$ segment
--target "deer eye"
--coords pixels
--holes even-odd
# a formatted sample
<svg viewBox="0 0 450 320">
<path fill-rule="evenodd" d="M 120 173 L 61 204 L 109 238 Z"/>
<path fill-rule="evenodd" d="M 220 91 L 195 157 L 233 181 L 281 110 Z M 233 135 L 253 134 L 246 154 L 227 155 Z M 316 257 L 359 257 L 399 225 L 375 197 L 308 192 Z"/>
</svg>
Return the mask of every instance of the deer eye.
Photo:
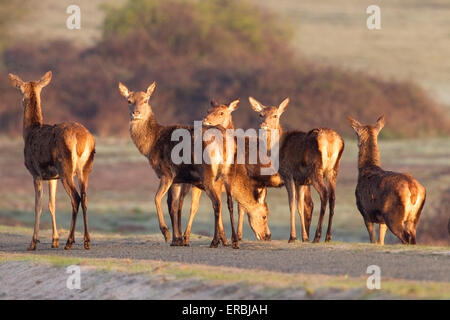
<svg viewBox="0 0 450 320">
<path fill-rule="evenodd" d="M 268 217 L 264 215 L 262 218 L 263 218 L 264 220 Z"/>
<path fill-rule="evenodd" d="M 273 118 L 277 118 L 277 115 L 274 115 Z"/>
<path fill-rule="evenodd" d="M 127 101 L 129 102 L 127 103 L 132 104 L 132 101 L 130 100 Z"/>
</svg>

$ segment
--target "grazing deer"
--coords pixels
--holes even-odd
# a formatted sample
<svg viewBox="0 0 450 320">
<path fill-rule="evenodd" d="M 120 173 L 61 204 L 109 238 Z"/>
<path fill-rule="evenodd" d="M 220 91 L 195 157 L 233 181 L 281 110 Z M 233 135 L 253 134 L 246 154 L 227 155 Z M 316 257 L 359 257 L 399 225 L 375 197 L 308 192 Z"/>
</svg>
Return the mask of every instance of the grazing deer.
<svg viewBox="0 0 450 320">
<path fill-rule="evenodd" d="M 330 129 L 322 128 L 314 129 L 308 132 L 294 131 L 283 132 L 279 118 L 289 105 L 289 98 L 285 99 L 279 106 L 266 107 L 254 98 L 249 97 L 250 104 L 253 110 L 259 113 L 260 119 L 260 127 L 267 131 L 267 137 L 271 137 L 270 130 L 278 130 L 278 141 L 267 141 L 268 149 L 272 148 L 275 144 L 279 144 L 279 173 L 288 193 L 290 212 L 290 223 L 291 229 L 289 242 L 294 242 L 296 238 L 295 223 L 295 207 L 296 199 L 302 227 L 302 241 L 308 241 L 308 234 L 305 223 L 304 212 L 304 207 L 305 196 L 308 191 L 308 185 L 312 185 L 319 194 L 321 202 L 320 215 L 315 235 L 314 242 L 320 242 L 323 218 L 325 213 L 327 201 L 329 201 L 329 222 L 325 241 L 330 241 L 332 236 L 331 232 L 335 203 L 335 190 L 340 162 L 344 148 L 344 141 L 336 132 Z"/>
<path fill-rule="evenodd" d="M 147 157 L 152 167 L 161 181 L 155 197 L 155 203 L 157 211 L 160 229 L 164 236 L 166 241 L 169 241 L 170 233 L 164 220 L 161 202 L 162 198 L 173 184 L 190 184 L 205 191 L 212 202 L 215 215 L 215 228 L 214 237 L 211 243 L 211 247 L 217 247 L 221 241 L 223 245 L 227 245 L 222 219 L 222 209 L 221 194 L 224 184 L 227 191 L 228 205 L 230 205 L 231 191 L 227 182 L 230 176 L 228 172 L 230 166 L 226 163 L 222 164 L 215 162 L 208 164 L 175 164 L 171 158 L 172 150 L 178 142 L 172 140 L 172 133 L 178 129 L 184 129 L 189 131 L 193 141 L 194 139 L 193 127 L 180 125 L 162 126 L 157 121 L 150 105 L 149 100 L 156 87 L 155 83 L 149 86 L 146 92 L 137 92 L 129 91 L 125 85 L 119 82 L 119 91 L 127 100 L 129 104 L 130 124 L 130 134 L 133 141 L 140 152 Z M 172 219 L 173 235 L 172 244 L 179 245 L 182 241 L 180 224 L 175 210 L 169 210 Z M 267 211 L 267 205 L 251 202 L 252 206 L 248 208 L 255 216 L 262 215 Z M 233 220 L 231 219 L 233 246 L 238 247 L 238 242 Z M 225 129 L 218 127 L 214 128 L 222 133 L 222 138 L 226 137 Z M 227 152 L 235 152 L 224 148 L 223 157 L 227 160 Z M 244 202 L 243 195 L 236 195 L 236 199 Z M 210 159 L 214 159 L 214 155 L 210 155 Z M 209 128 L 203 126 L 203 131 Z M 203 149 L 208 149 L 203 145 Z M 229 216 L 232 217 L 232 211 Z"/>
<path fill-rule="evenodd" d="M 378 135 L 385 123 L 385 117 L 381 116 L 374 125 L 363 125 L 349 116 L 348 119 L 358 138 L 359 153 L 358 160 L 358 181 L 355 192 L 357 207 L 362 215 L 369 234 L 371 243 L 376 243 L 376 236 L 373 227 L 373 223 L 379 223 L 379 244 L 383 245 L 387 228 L 400 239 L 403 244 L 416 244 L 416 228 L 426 199 L 426 190 L 419 182 L 410 175 L 383 170 L 380 166 L 380 160 L 377 139 Z"/>
<path fill-rule="evenodd" d="M 235 100 L 228 105 L 223 104 L 219 104 L 215 101 L 211 101 L 211 107 L 203 121 L 203 124 L 209 126 L 221 126 L 226 129 L 234 129 L 231 113 L 237 109 L 239 104 L 239 100 Z M 190 190 L 189 185 L 184 185 L 179 188 L 172 188 L 168 198 L 168 205 L 172 210 L 177 211 L 179 216 L 181 215 L 181 210 L 184 198 Z M 189 245 L 189 240 L 192 224 L 198 209 L 199 201 L 201 190 L 193 186 L 191 198 L 191 208 L 188 223 L 183 237 L 184 241 L 184 245 Z M 270 231 L 265 221 L 263 217 L 253 217 L 251 226 L 257 239 L 270 240 Z M 255 181 L 250 181 L 246 184 L 250 190 L 254 188 L 258 189 L 256 193 L 250 193 L 249 200 L 256 200 L 258 203 L 265 204 L 265 196 L 257 185 L 254 185 Z M 245 213 L 244 206 L 238 202 L 239 219 L 238 220 L 238 239 L 242 240 L 243 217 Z M 244 185 L 239 185 L 236 181 L 243 181 L 244 177 L 239 178 L 241 179 L 230 180 L 230 184 L 234 182 L 236 186 L 233 190 L 240 190 L 241 195 L 244 191 Z M 255 227 L 256 221 L 266 226 L 266 231 L 264 235 L 258 234 L 258 227 Z M 244 174 L 245 168 L 239 168 L 238 174 Z M 267 221 L 268 215 L 265 219 Z"/>
<path fill-rule="evenodd" d="M 52 74 L 49 70 L 39 81 L 24 82 L 16 75 L 8 74 L 12 85 L 20 90 L 23 95 L 24 116 L 23 125 L 23 136 L 25 144 L 24 150 L 25 166 L 33 177 L 35 193 L 35 223 L 33 237 L 28 250 L 35 250 L 38 239 L 40 217 L 42 210 L 42 181 L 46 179 L 49 183 L 49 208 L 52 218 L 52 248 L 57 248 L 59 244 L 59 237 L 56 226 L 55 211 L 55 199 L 57 183 L 57 179 L 61 179 L 62 183 L 72 202 L 72 218 L 69 236 L 66 244 L 65 249 L 71 249 L 75 239 L 74 235 L 77 216 L 80 202 L 83 210 L 84 226 L 84 249 L 90 249 L 90 237 L 88 232 L 87 209 L 87 194 L 88 178 L 93 165 L 95 149 L 95 140 L 91 133 L 83 126 L 77 122 L 52 125 L 43 124 L 40 93 L 42 89 L 50 83 Z M 75 174 L 79 179 L 80 194 L 76 189 L 73 178 Z"/>
</svg>

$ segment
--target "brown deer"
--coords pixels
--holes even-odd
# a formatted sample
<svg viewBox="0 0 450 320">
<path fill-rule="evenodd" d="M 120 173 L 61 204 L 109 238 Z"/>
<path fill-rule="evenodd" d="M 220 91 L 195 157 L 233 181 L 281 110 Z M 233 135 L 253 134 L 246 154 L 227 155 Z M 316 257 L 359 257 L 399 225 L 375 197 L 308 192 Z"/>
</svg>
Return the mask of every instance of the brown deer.
<svg viewBox="0 0 450 320">
<path fill-rule="evenodd" d="M 76 122 L 51 125 L 43 124 L 40 95 L 42 88 L 49 84 L 53 74 L 49 71 L 39 81 L 24 82 L 16 75 L 8 74 L 12 85 L 20 90 L 23 95 L 24 116 L 23 125 L 23 136 L 25 144 L 24 150 L 25 166 L 33 177 L 35 193 L 35 223 L 33 237 L 28 250 L 35 250 L 38 239 L 40 217 L 42 210 L 42 181 L 46 179 L 49 183 L 49 208 L 52 218 L 52 248 L 57 248 L 59 244 L 59 237 L 56 226 L 55 211 L 55 198 L 57 183 L 57 179 L 61 179 L 63 185 L 71 200 L 72 206 L 72 218 L 69 236 L 66 244 L 65 249 L 71 249 L 75 239 L 74 235 L 77 216 L 80 202 L 83 210 L 84 226 L 84 249 L 90 249 L 90 236 L 88 231 L 87 210 L 87 194 L 88 178 L 93 165 L 95 149 L 95 140 L 91 133 L 83 126 Z M 73 177 L 78 176 L 80 192 L 76 189 Z"/>
<path fill-rule="evenodd" d="M 217 247 L 220 242 L 224 245 L 228 244 L 223 227 L 221 193 L 225 183 L 226 192 L 229 206 L 232 192 L 227 182 L 233 175 L 228 173 L 230 166 L 226 163 L 221 164 L 213 161 L 210 165 L 204 163 L 200 164 L 185 163 L 175 164 L 171 157 L 173 149 L 178 142 L 172 140 L 173 132 L 178 129 L 188 130 L 193 142 L 194 138 L 193 127 L 177 125 L 167 126 L 160 125 L 157 121 L 150 105 L 149 100 L 156 87 L 155 83 L 149 86 L 145 92 L 132 92 L 123 84 L 119 82 L 119 91 L 127 100 L 129 104 L 130 126 L 130 134 L 133 141 L 140 152 L 147 157 L 152 167 L 161 181 L 155 197 L 155 201 L 160 228 L 166 240 L 169 241 L 170 233 L 164 220 L 161 202 L 162 198 L 173 184 L 190 184 L 205 191 L 212 202 L 215 215 L 215 228 L 214 237 L 211 243 L 211 247 Z M 178 216 L 176 210 L 169 210 L 172 219 L 173 235 L 172 244 L 177 245 L 183 244 Z M 249 208 L 256 216 L 263 215 L 267 210 L 267 206 L 255 202 Z M 233 218 L 231 219 L 233 246 L 238 247 L 238 240 L 235 231 Z M 226 132 L 222 127 L 214 127 L 221 132 L 223 138 L 227 137 Z M 238 201 L 245 202 L 244 195 L 235 195 Z M 224 148 L 223 152 L 224 158 L 227 158 L 227 152 L 235 152 Z M 230 218 L 232 218 L 232 208 L 231 206 Z M 203 126 L 202 131 L 209 129 Z M 202 144 L 203 151 L 207 148 Z M 214 155 L 210 154 L 212 160 Z"/>
<path fill-rule="evenodd" d="M 231 105 L 229 106 L 218 103 L 214 101 L 211 101 L 211 107 L 208 111 L 208 113 L 204 119 L 204 123 L 208 125 L 220 125 L 227 129 L 234 129 L 234 125 L 232 117 L 232 112 L 236 110 L 238 106 Z M 305 207 L 305 221 L 307 234 L 309 231 L 313 207 L 313 203 L 309 186 L 305 187 L 305 197 L 302 203 L 299 198 L 298 206 L 303 203 Z M 274 179 L 264 179 L 258 179 L 259 195 L 263 198 L 258 201 L 265 201 L 267 192 L 266 187 L 280 187 L 284 185 L 277 182 L 273 184 Z M 243 220 L 245 213 L 241 206 L 238 204 L 238 210 L 239 214 L 238 219 L 238 235 L 240 241 L 242 239 L 243 227 Z M 268 227 L 267 232 L 268 236 L 265 240 L 270 240 L 270 231 Z M 246 139 L 246 147 L 248 150 L 248 139 Z M 261 182 L 265 182 L 262 185 Z"/>
<path fill-rule="evenodd" d="M 295 223 L 295 207 L 296 199 L 302 227 L 302 241 L 308 241 L 308 234 L 306 228 L 304 214 L 304 203 L 307 192 L 307 186 L 312 184 L 319 194 L 321 202 L 320 214 L 314 241 L 319 243 L 322 230 L 322 225 L 327 203 L 329 200 L 329 222 L 325 241 L 330 241 L 332 236 L 331 232 L 335 203 L 335 190 L 340 162 L 344 148 L 344 141 L 334 130 L 323 128 L 314 129 L 308 132 L 296 131 L 290 131 L 284 132 L 280 124 L 280 117 L 290 103 L 288 97 L 278 106 L 266 107 L 254 98 L 249 97 L 250 104 L 253 110 L 259 113 L 261 128 L 267 132 L 267 137 L 271 137 L 270 130 L 277 130 L 279 141 L 267 141 L 268 147 L 272 148 L 275 144 L 279 144 L 279 174 L 288 192 L 290 211 L 290 223 L 291 229 L 289 242 L 294 242 L 296 238 Z"/>
<path fill-rule="evenodd" d="M 358 181 L 355 192 L 357 207 L 364 219 L 365 224 L 369 234 L 371 243 L 377 243 L 373 223 L 379 223 L 379 244 L 383 245 L 387 228 L 400 239 L 403 244 L 416 244 L 416 228 L 425 202 L 426 194 L 425 188 L 415 179 L 411 175 L 383 170 L 380 166 L 380 159 L 377 138 L 385 123 L 385 116 L 380 116 L 375 125 L 363 125 L 353 118 L 348 117 L 349 122 L 357 134 L 359 151 L 358 162 Z"/>
<path fill-rule="evenodd" d="M 221 126 L 226 129 L 234 129 L 234 125 L 232 119 L 232 112 L 238 108 L 239 100 L 235 100 L 228 105 L 223 104 L 219 104 L 215 101 L 211 101 L 211 107 L 203 121 L 203 124 L 209 126 Z M 171 188 L 171 192 L 169 192 L 168 205 L 173 210 L 178 212 L 178 216 L 181 216 L 181 210 L 184 198 L 186 196 L 190 189 L 189 185 L 184 185 L 179 188 Z M 192 224 L 199 206 L 199 200 L 201 193 L 200 189 L 193 187 L 191 195 L 191 208 L 189 218 L 183 238 L 184 240 L 184 245 L 189 245 L 189 240 Z M 270 231 L 263 217 L 252 217 L 252 225 L 251 226 L 257 239 L 267 240 L 270 239 Z M 250 181 L 246 184 L 250 189 L 257 188 L 258 190 L 256 194 L 251 193 L 250 199 L 256 199 L 257 203 L 265 204 L 265 194 L 261 189 L 254 185 L 255 181 Z M 245 213 L 244 206 L 238 202 L 239 217 L 238 222 L 239 227 L 238 232 L 238 237 L 240 241 L 242 239 L 243 217 Z M 257 233 L 258 227 L 254 227 L 256 221 L 266 225 L 266 231 L 264 236 Z M 239 179 L 241 180 L 235 179 L 234 181 L 230 180 L 230 184 L 234 182 L 237 186 L 233 190 L 240 190 L 241 194 L 246 191 L 243 190 L 244 185 L 239 185 L 236 181 L 243 181 L 244 177 Z M 245 172 L 245 168 L 239 168 L 238 174 L 242 174 Z M 266 222 L 268 217 L 265 217 Z"/>
</svg>

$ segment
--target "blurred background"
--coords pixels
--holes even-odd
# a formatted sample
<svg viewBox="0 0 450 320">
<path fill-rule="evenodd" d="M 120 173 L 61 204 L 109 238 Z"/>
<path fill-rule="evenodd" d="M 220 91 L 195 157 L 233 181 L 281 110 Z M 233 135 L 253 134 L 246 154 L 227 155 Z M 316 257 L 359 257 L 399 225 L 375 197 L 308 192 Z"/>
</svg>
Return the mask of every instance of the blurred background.
<svg viewBox="0 0 450 320">
<path fill-rule="evenodd" d="M 344 241 L 369 241 L 363 221 L 355 205 L 357 147 L 354 135 L 344 116 L 349 114 L 362 122 L 374 122 L 381 113 L 386 115 L 387 123 L 380 136 L 381 162 L 385 169 L 410 172 L 428 189 L 427 201 L 418 230 L 420 243 L 450 244 L 447 228 L 450 214 L 450 22 L 450 2 L 446 0 L 392 0 L 388 1 L 364 0 L 259 0 L 165 0 L 70 1 L 54 0 L 0 0 L 0 170 L 2 182 L 0 186 L 0 225 L 33 225 L 34 194 L 31 177 L 23 165 L 22 117 L 21 96 L 10 84 L 6 74 L 15 72 L 25 80 L 36 80 L 48 70 L 53 70 L 52 83 L 42 91 L 44 122 L 79 121 L 97 136 L 97 153 L 89 191 L 91 229 L 105 232 L 159 232 L 153 199 L 158 180 L 144 157 L 140 155 L 128 136 L 127 104 L 116 88 L 119 80 L 133 90 L 144 90 L 154 80 L 158 85 L 150 102 L 159 122 L 165 124 L 190 123 L 203 117 L 212 98 L 224 104 L 241 97 L 241 105 L 234 115 L 235 126 L 245 128 L 257 126 L 257 118 L 246 99 L 250 94 L 266 105 L 277 105 L 287 96 L 292 102 L 281 120 L 285 129 L 309 130 L 315 127 L 331 127 L 347 140 L 339 178 L 333 239 Z M 287 194 L 283 189 L 269 191 L 270 225 L 275 239 L 287 239 L 289 234 Z M 209 200 L 203 195 L 201 209 L 192 232 L 207 235 L 212 235 L 213 216 Z M 58 191 L 57 220 L 62 229 L 70 227 L 70 204 L 61 185 Z M 366 26 L 366 9 L 371 3 L 381 6 L 381 30 L 369 31 Z M 81 10 L 81 30 L 69 30 L 66 26 L 67 6 L 77 4 Z M 315 210 L 311 238 L 317 221 L 319 202 L 315 196 Z M 50 226 L 50 215 L 44 210 L 42 222 L 44 228 Z M 246 226 L 246 237 L 253 237 Z M 184 211 L 187 219 L 189 200 Z M 389 242 L 398 242 L 390 235 Z"/>
</svg>

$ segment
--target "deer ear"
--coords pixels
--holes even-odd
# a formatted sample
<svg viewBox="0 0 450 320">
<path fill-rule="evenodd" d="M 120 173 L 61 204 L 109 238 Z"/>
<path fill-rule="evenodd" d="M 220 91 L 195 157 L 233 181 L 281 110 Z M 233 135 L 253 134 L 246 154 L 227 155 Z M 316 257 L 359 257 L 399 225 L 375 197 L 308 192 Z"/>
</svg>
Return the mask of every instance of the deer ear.
<svg viewBox="0 0 450 320">
<path fill-rule="evenodd" d="M 23 92 L 24 84 L 23 80 L 21 80 L 19 76 L 15 75 L 10 73 L 9 76 L 10 81 L 12 85 L 13 86 L 20 90 L 21 90 L 22 94 Z"/>
<path fill-rule="evenodd" d="M 38 85 L 42 88 L 48 85 L 50 82 L 52 78 L 52 73 L 53 72 L 49 71 L 38 81 Z"/>
<path fill-rule="evenodd" d="M 289 104 L 290 100 L 291 99 L 287 98 L 286 99 L 282 101 L 278 108 L 278 114 L 281 115 L 286 109 Z"/>
<path fill-rule="evenodd" d="M 252 97 L 249 97 L 249 101 L 251 106 L 254 111 L 259 112 L 263 111 L 263 110 L 265 107 L 258 101 Z"/>
<path fill-rule="evenodd" d="M 379 133 L 384 126 L 385 124 L 385 116 L 383 115 L 381 116 L 377 119 L 377 122 L 375 128 L 376 128 Z"/>
<path fill-rule="evenodd" d="M 229 110 L 234 111 L 238 108 L 240 101 L 239 99 L 233 101 L 229 104 L 228 108 Z"/>
<path fill-rule="evenodd" d="M 119 89 L 119 93 L 120 91 L 121 95 L 128 99 L 129 95 L 130 97 L 130 92 L 126 86 L 120 82 L 119 83 L 118 87 Z"/>
<path fill-rule="evenodd" d="M 358 133 L 359 130 L 362 126 L 358 121 L 349 116 L 347 116 L 347 118 L 350 124 L 355 131 L 356 132 Z"/>
<path fill-rule="evenodd" d="M 154 91 L 156 87 L 156 82 L 153 82 L 147 89 L 146 93 L 149 98 L 150 98 Z"/>
</svg>

